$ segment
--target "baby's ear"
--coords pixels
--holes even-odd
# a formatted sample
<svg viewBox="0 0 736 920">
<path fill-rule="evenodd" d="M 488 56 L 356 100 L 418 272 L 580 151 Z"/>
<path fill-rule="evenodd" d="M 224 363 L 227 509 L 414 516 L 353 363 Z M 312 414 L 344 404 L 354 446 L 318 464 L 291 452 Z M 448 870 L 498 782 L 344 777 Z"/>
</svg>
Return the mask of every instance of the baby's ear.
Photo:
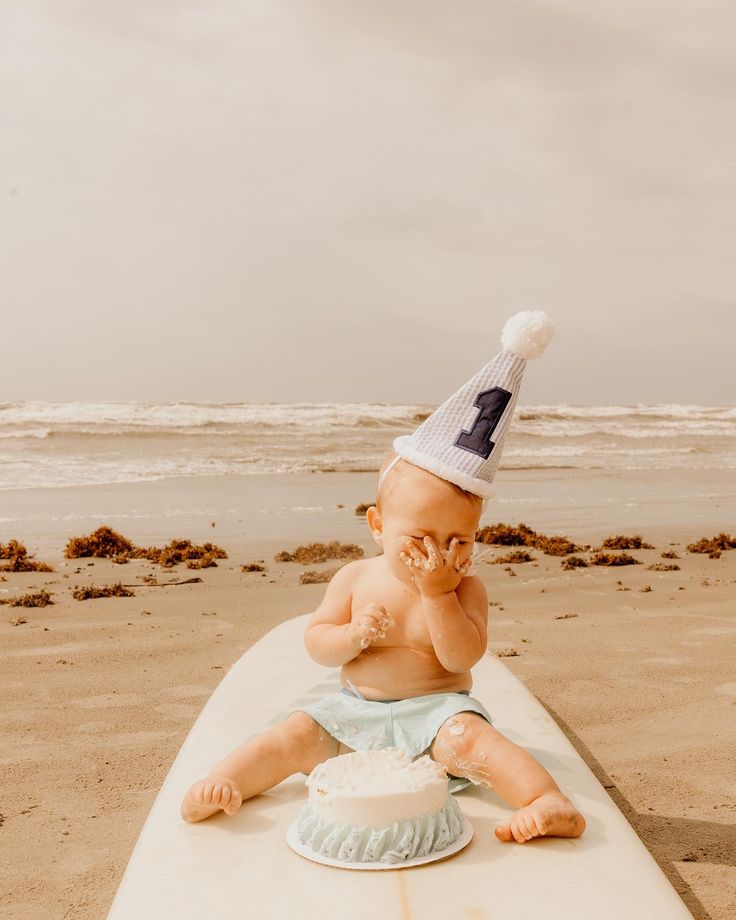
<svg viewBox="0 0 736 920">
<path fill-rule="evenodd" d="M 381 518 L 377 508 L 374 504 L 366 510 L 366 520 L 369 527 L 372 532 L 375 539 L 379 540 L 381 535 L 382 527 Z M 376 531 L 380 531 L 377 536 Z"/>
</svg>

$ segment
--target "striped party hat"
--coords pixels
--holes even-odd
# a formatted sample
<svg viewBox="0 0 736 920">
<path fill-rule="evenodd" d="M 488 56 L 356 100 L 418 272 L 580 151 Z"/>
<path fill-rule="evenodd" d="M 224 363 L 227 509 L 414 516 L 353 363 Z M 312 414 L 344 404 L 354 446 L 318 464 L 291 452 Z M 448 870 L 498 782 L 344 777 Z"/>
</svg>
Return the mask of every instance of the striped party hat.
<svg viewBox="0 0 736 920">
<path fill-rule="evenodd" d="M 392 442 L 397 455 L 384 471 L 379 481 L 379 486 L 396 461 L 403 459 L 488 500 L 492 494 L 492 482 L 499 464 L 505 438 L 511 422 L 527 360 L 541 356 L 555 331 L 546 313 L 539 311 L 522 311 L 507 320 L 501 334 L 501 351 L 430 415 L 412 434 L 399 436 Z"/>
</svg>

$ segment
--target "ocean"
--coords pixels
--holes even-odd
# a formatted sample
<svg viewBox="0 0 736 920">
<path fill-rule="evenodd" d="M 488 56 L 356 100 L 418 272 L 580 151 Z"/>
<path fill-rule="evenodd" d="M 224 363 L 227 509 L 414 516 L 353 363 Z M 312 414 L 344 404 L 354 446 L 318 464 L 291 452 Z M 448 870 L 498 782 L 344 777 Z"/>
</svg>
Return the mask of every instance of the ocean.
<svg viewBox="0 0 736 920">
<path fill-rule="evenodd" d="M 266 473 L 298 473 L 318 471 L 377 472 L 396 436 L 411 432 L 437 406 L 371 403 L 62 402 L 21 401 L 0 403 L 0 491 L 149 481 L 181 477 L 243 476 Z M 517 406 L 499 469 L 554 470 L 736 470 L 736 408 L 678 405 L 588 406 Z"/>
</svg>

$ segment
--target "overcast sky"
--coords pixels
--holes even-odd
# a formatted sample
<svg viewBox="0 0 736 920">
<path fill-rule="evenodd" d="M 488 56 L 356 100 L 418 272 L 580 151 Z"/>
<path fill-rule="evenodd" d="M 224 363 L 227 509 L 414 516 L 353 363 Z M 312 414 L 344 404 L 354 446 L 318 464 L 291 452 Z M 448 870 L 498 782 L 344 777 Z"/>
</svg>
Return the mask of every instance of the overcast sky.
<svg viewBox="0 0 736 920">
<path fill-rule="evenodd" d="M 736 403 L 736 324 L 736 6 L 728 0 L 530 2 L 526 0 L 210 0 L 206 3 L 115 0 L 4 0 L 0 9 L 0 399 L 440 402 L 496 353 L 504 319 L 522 309 L 546 309 L 558 329 L 547 353 L 526 374 L 519 403 Z"/>
</svg>

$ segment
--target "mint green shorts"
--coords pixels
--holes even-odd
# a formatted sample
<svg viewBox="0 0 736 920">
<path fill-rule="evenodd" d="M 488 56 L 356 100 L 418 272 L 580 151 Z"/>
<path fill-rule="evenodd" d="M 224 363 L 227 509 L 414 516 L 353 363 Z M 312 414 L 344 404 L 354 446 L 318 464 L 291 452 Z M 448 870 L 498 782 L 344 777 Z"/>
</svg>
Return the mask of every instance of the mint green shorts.
<svg viewBox="0 0 736 920">
<path fill-rule="evenodd" d="M 429 694 L 392 701 L 370 701 L 345 687 L 303 707 L 295 707 L 292 711 L 305 711 L 331 735 L 353 750 L 378 749 L 394 746 L 402 750 L 413 759 L 427 751 L 445 720 L 462 711 L 476 712 L 492 724 L 491 716 L 480 701 L 470 696 L 468 691 Z M 472 782 L 467 778 L 448 775 L 448 791 L 452 793 L 464 788 Z"/>
</svg>

